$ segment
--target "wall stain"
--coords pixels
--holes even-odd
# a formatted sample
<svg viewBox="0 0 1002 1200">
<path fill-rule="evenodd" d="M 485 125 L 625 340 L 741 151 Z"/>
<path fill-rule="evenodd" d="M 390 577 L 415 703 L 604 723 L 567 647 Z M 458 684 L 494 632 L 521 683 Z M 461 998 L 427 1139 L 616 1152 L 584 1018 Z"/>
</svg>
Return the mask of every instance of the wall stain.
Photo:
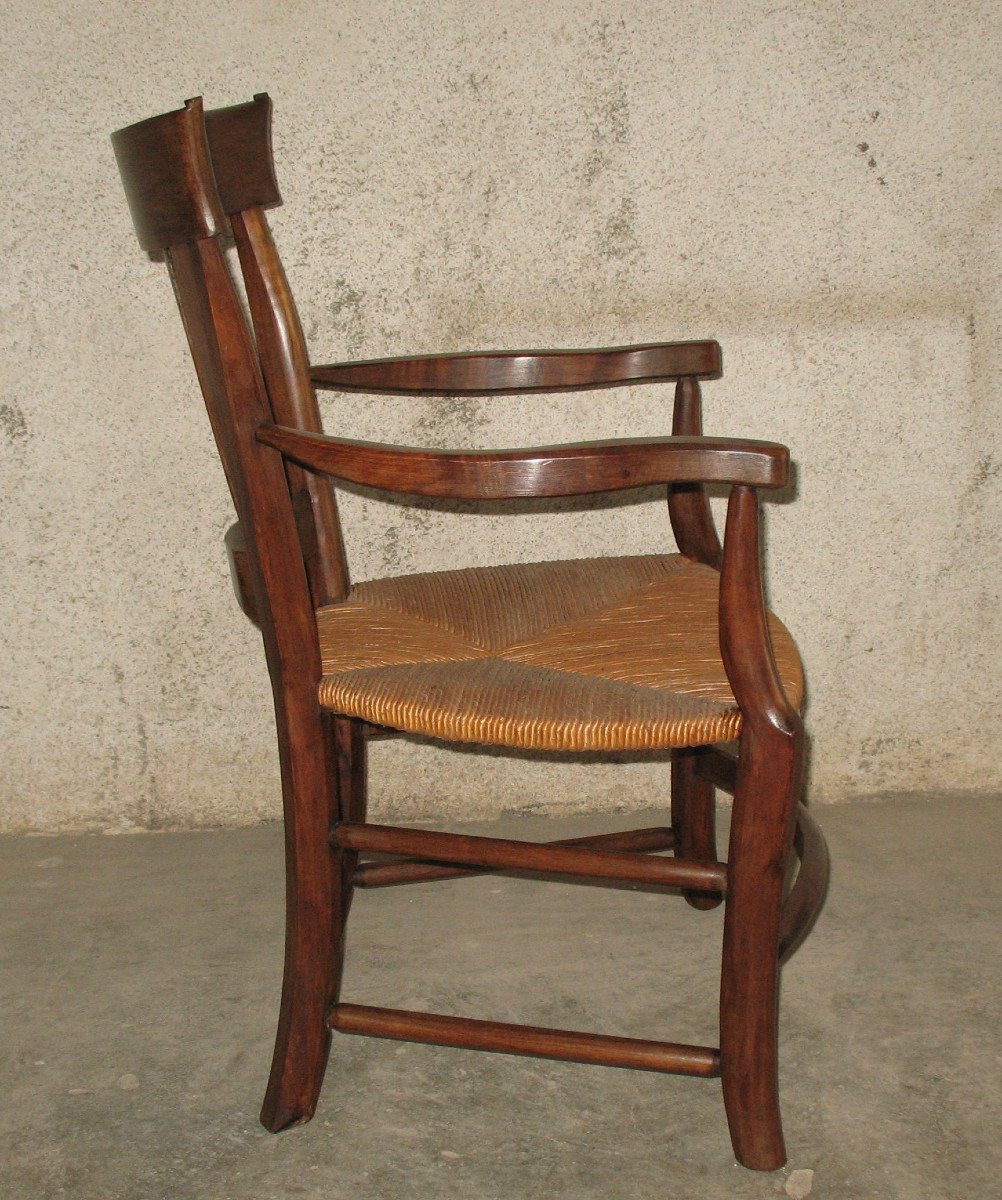
<svg viewBox="0 0 1002 1200">
<path fill-rule="evenodd" d="M 640 244 L 635 232 L 636 214 L 636 203 L 631 197 L 622 197 L 618 208 L 607 220 L 601 236 L 599 252 L 606 259 L 626 259 L 638 253 L 640 249 Z"/>
<path fill-rule="evenodd" d="M 334 295 L 328 306 L 335 331 L 341 334 L 346 353 L 351 354 L 357 353 L 365 342 L 365 316 L 364 307 L 365 293 L 351 286 L 343 275 L 334 281 Z"/>
<path fill-rule="evenodd" d="M 24 414 L 16 404 L 3 403 L 0 407 L 0 430 L 8 444 L 13 445 L 19 441 L 28 440 L 30 436 Z"/>
<path fill-rule="evenodd" d="M 616 70 L 628 54 L 629 42 L 625 21 L 599 22 L 593 27 L 591 38 L 595 48 L 590 58 L 597 60 L 594 78 L 600 81 L 589 121 L 589 128 L 592 146 L 582 169 L 583 180 L 588 185 L 594 184 L 611 165 L 611 150 L 627 143 L 630 124 L 630 109 L 625 79 L 616 75 Z"/>
<path fill-rule="evenodd" d="M 479 434 L 485 424 L 483 401 L 478 397 L 446 396 L 429 400 L 426 412 L 413 423 L 414 433 L 423 445 L 430 446 Z"/>
<path fill-rule="evenodd" d="M 394 574 L 400 572 L 401 562 L 400 525 L 395 524 L 387 526 L 383 534 L 381 549 L 381 557 L 382 571 L 388 574 Z"/>
<path fill-rule="evenodd" d="M 871 149 L 870 144 L 864 140 L 856 144 L 857 153 L 862 156 L 868 156 L 866 165 L 871 171 L 878 167 L 878 163 L 874 154 L 870 153 Z M 882 186 L 887 186 L 887 182 L 884 176 L 877 176 L 877 183 Z M 879 116 L 879 112 L 870 113 L 871 120 L 875 120 Z"/>
<path fill-rule="evenodd" d="M 920 739 L 907 736 L 877 736 L 862 739 L 858 763 L 858 769 L 863 772 L 883 768 L 888 759 L 893 759 L 901 755 L 914 760 L 922 760 Z"/>
<path fill-rule="evenodd" d="M 1002 463 L 996 461 L 991 454 L 986 454 L 979 457 L 976 466 L 970 491 L 975 491 L 983 487 L 992 480 L 1002 475 Z"/>
<path fill-rule="evenodd" d="M 390 524 L 384 531 L 380 548 L 380 573 L 387 575 L 398 575 L 415 570 L 415 552 L 423 543 L 434 519 L 432 512 L 422 508 L 406 508 L 401 513 L 401 521 Z"/>
</svg>

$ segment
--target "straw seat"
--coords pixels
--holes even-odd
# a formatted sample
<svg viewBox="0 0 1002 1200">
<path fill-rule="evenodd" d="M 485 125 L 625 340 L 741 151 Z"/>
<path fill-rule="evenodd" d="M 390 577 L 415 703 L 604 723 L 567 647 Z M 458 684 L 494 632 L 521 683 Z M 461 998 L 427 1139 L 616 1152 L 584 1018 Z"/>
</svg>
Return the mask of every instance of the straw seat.
<svg viewBox="0 0 1002 1200">
<path fill-rule="evenodd" d="M 344 602 L 321 608 L 317 614 L 323 670 L 318 696 L 325 707 L 377 724 L 438 738 L 553 751 L 602 751 L 674 748 L 732 741 L 740 736 L 742 717 L 728 683 L 719 649 L 718 572 L 678 555 L 573 560 L 455 570 L 370 581 L 355 585 Z M 779 620 L 770 616 L 770 634 L 786 695 L 799 707 L 803 693 L 803 675 L 794 641 Z"/>
</svg>

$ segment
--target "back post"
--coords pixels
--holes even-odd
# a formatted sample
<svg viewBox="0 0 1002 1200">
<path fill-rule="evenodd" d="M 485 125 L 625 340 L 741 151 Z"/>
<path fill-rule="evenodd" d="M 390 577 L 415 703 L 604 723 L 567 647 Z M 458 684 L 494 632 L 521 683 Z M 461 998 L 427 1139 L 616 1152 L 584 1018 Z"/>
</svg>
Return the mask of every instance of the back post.
<svg viewBox="0 0 1002 1200">
<path fill-rule="evenodd" d="M 112 139 L 140 243 L 147 250 L 166 259 L 210 420 L 246 540 L 247 561 L 272 684 L 281 764 L 287 863 L 287 905 L 285 971 L 278 1036 L 262 1121 L 273 1130 L 308 1119 L 314 1110 L 330 1047 L 324 1014 L 337 993 L 338 957 L 332 951 L 342 935 L 340 865 L 328 846 L 328 831 L 337 814 L 337 770 L 330 733 L 316 697 L 321 665 L 312 600 L 299 544 L 291 494 L 281 455 L 256 441 L 256 429 L 274 417 L 241 305 L 225 262 L 220 240 L 227 231 L 226 215 L 217 193 L 205 131 L 201 98 L 179 110 L 121 130 Z"/>
<path fill-rule="evenodd" d="M 219 199 L 230 221 L 240 261 L 256 338 L 260 363 L 276 423 L 310 432 L 324 432 L 310 376 L 308 355 L 298 311 L 263 209 L 282 204 L 274 169 L 271 144 L 272 103 L 263 92 L 247 103 L 205 112 L 205 124 Z M 349 576 L 333 485 L 330 480 L 287 461 L 286 468 L 314 606 L 344 600 L 349 586 Z"/>
</svg>

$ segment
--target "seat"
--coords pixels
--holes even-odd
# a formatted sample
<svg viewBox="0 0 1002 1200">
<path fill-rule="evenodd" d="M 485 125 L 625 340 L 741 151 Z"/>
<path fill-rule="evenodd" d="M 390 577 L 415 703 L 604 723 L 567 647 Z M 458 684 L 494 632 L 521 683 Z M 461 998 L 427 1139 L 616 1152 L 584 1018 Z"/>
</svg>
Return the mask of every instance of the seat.
<svg viewBox="0 0 1002 1200">
<path fill-rule="evenodd" d="M 333 1031 L 719 1078 L 735 1155 L 747 1167 L 771 1171 L 786 1161 L 778 1098 L 779 965 L 806 936 L 823 902 L 829 869 L 824 839 L 803 802 L 803 674 L 792 637 L 764 605 L 760 561 L 758 492 L 788 483 L 788 451 L 775 443 L 703 437 L 699 381 L 720 374 L 720 350 L 714 341 L 577 351 L 503 351 L 311 366 L 295 305 L 263 210 L 281 202 L 270 156 L 271 101 L 261 94 L 250 103 L 205 112 L 201 100 L 118 131 L 112 138 L 140 245 L 167 264 L 238 520 L 226 537 L 238 600 L 261 630 L 274 696 L 286 831 L 287 924 L 282 1003 L 262 1122 L 274 1132 L 309 1119 L 316 1109 Z M 354 890 L 493 872 L 511 871 L 680 892 L 696 910 L 725 903 L 718 1048 L 352 1004 L 341 999 L 345 927 Z M 668 825 L 543 844 L 374 824 L 367 820 L 367 740 L 402 732 L 449 740 L 571 753 L 671 750 L 671 819 Z M 351 583 L 331 479 L 413 496 L 478 501 L 580 495 L 663 484 L 679 553 L 459 569 Z M 665 381 L 676 383 L 672 436 L 486 451 L 391 446 L 324 435 L 313 387 L 391 394 L 481 394 L 552 391 Z M 717 857 L 713 819 L 716 788 L 734 795 L 727 861 Z M 714 527 L 705 485 L 730 488 L 723 544 Z M 229 236 L 236 241 L 250 325 L 223 252 Z"/>
<path fill-rule="evenodd" d="M 324 707 L 377 724 L 444 739 L 554 751 L 642 750 L 730 742 L 740 735 L 741 714 L 731 693 L 718 650 L 718 575 L 713 569 L 680 556 L 649 556 L 521 564 L 441 572 L 365 582 L 352 586 L 345 601 L 317 610 L 323 673 L 319 694 Z M 784 688 L 797 704 L 803 696 L 803 680 L 795 644 L 779 620 L 771 618 L 770 631 Z"/>
</svg>

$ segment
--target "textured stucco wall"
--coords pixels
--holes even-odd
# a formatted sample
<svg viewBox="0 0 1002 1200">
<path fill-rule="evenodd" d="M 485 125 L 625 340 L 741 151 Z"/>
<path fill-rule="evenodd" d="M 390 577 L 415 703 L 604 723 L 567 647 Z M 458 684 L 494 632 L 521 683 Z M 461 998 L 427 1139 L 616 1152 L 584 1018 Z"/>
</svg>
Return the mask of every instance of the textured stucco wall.
<svg viewBox="0 0 1002 1200">
<path fill-rule="evenodd" d="M 135 245 L 107 139 L 112 129 L 203 92 L 209 105 L 235 102 L 266 88 L 276 101 L 276 151 L 287 206 L 273 217 L 316 359 L 498 346 L 603 344 L 715 336 L 725 347 L 725 379 L 706 386 L 707 430 L 787 441 L 798 463 L 797 501 L 768 509 L 769 576 L 772 601 L 799 639 L 809 672 L 815 796 L 827 801 L 887 790 L 1000 789 L 1000 553 L 998 4 L 896 0 L 886 3 L 458 3 L 87 3 L 11 1 L 4 29 L 6 215 L 0 304 L 4 342 L 0 404 L 3 828 L 119 828 L 259 820 L 280 811 L 266 679 L 256 634 L 234 608 L 221 541 L 231 513 L 165 275 Z M 346 520 L 356 577 L 453 564 L 652 550 L 671 543 L 663 501 L 505 517 L 441 513 L 346 497 Z M 522 807 L 639 806 L 665 794 L 664 764 L 559 765 L 395 743 L 375 747 L 373 801 L 377 813 L 484 813 Z M 669 391 L 652 388 L 573 399 L 324 402 L 331 427 L 359 436 L 455 445 L 664 433 L 671 413 Z"/>
</svg>

